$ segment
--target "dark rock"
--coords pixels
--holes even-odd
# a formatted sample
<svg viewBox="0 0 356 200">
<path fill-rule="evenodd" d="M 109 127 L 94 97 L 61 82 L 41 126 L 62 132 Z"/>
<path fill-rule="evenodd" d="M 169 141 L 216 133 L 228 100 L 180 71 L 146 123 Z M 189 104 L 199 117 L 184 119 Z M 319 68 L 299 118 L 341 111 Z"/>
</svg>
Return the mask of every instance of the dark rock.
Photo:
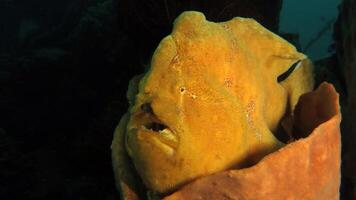
<svg viewBox="0 0 356 200">
<path fill-rule="evenodd" d="M 356 112 L 355 114 L 356 106 L 356 0 L 343 0 L 339 8 L 340 12 L 339 16 L 334 28 L 334 37 L 336 41 L 336 48 L 338 64 L 342 76 L 345 83 L 346 95 L 346 102 L 344 107 L 342 127 L 343 149 L 343 165 L 342 167 L 344 175 L 344 183 L 342 191 L 346 199 L 356 199 L 356 152 L 354 148 L 356 141 Z"/>
</svg>

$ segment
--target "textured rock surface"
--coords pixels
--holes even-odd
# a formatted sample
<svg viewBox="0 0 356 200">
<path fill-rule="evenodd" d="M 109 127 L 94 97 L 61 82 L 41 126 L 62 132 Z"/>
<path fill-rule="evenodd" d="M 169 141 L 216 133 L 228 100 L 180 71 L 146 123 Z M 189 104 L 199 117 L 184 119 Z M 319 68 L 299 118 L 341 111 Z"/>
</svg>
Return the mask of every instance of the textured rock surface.
<svg viewBox="0 0 356 200">
<path fill-rule="evenodd" d="M 344 0 L 340 7 L 340 14 L 335 27 L 335 36 L 337 47 L 337 51 L 339 66 L 342 70 L 343 76 L 345 80 L 346 88 L 346 98 L 345 107 L 343 110 L 343 155 L 344 185 L 345 199 L 356 199 L 356 152 L 354 147 L 356 143 L 356 66 L 356 0 Z"/>
</svg>

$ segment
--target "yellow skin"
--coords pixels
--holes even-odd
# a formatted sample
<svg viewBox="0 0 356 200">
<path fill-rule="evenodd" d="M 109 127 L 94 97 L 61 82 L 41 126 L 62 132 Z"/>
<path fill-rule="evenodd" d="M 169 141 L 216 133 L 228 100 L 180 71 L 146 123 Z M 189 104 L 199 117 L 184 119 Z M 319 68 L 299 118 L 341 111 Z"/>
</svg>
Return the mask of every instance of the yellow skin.
<svg viewBox="0 0 356 200">
<path fill-rule="evenodd" d="M 204 15 L 198 12 L 185 12 L 176 19 L 172 33 L 161 41 L 153 56 L 150 69 L 139 82 L 138 89 L 132 84 L 128 92 L 130 102 L 129 119 L 126 128 L 126 149 L 144 183 L 149 189 L 161 193 L 167 193 L 198 177 L 231 168 L 240 168 L 260 160 L 263 156 L 280 148 L 283 144 L 276 139 L 273 134 L 288 110 L 292 110 L 300 95 L 312 89 L 313 85 L 310 63 L 306 60 L 306 56 L 296 51 L 295 47 L 263 27 L 252 19 L 236 18 L 226 22 L 216 23 L 206 21 Z M 304 60 L 291 76 L 280 84 L 276 78 L 299 60 Z M 152 128 L 153 124 L 162 124 L 158 129 Z"/>
</svg>

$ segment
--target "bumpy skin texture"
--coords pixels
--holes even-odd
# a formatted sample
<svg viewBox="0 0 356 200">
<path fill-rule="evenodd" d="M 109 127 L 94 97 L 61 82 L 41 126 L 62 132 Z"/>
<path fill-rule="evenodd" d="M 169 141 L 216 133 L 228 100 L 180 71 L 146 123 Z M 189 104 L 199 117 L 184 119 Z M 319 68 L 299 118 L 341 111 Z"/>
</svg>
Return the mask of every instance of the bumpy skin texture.
<svg viewBox="0 0 356 200">
<path fill-rule="evenodd" d="M 228 169 L 239 168 L 255 163 L 264 156 L 284 146 L 273 135 L 285 114 L 291 113 L 300 95 L 313 88 L 312 67 L 305 55 L 298 53 L 294 47 L 279 37 L 265 29 L 253 19 L 235 18 L 227 22 L 215 23 L 206 21 L 204 15 L 198 12 L 185 12 L 176 19 L 172 33 L 161 41 L 153 56 L 150 69 L 141 80 L 137 89 L 132 86 L 128 93 L 131 104 L 129 111 L 129 119 L 124 131 L 126 135 L 126 149 L 145 185 L 151 190 L 161 193 L 168 193 L 197 178 Z M 303 60 L 294 73 L 294 77 L 278 83 L 276 78 L 286 71 L 291 65 L 299 60 Z M 117 148 L 123 143 L 115 143 L 115 137 L 113 147 L 114 169 Z M 164 125 L 158 130 L 150 127 L 153 123 Z"/>
<path fill-rule="evenodd" d="M 267 156 L 256 165 L 250 168 L 239 170 L 229 170 L 199 179 L 173 194 L 165 198 L 165 200 L 200 199 L 263 200 L 283 200 L 287 199 L 294 200 L 335 200 L 339 199 L 340 174 L 341 152 L 340 130 L 339 128 L 341 117 L 338 101 L 338 95 L 331 84 L 322 83 L 316 91 L 303 95 L 298 103 L 295 112 L 296 133 L 304 135 L 308 135 L 308 137 L 298 140 Z"/>
</svg>

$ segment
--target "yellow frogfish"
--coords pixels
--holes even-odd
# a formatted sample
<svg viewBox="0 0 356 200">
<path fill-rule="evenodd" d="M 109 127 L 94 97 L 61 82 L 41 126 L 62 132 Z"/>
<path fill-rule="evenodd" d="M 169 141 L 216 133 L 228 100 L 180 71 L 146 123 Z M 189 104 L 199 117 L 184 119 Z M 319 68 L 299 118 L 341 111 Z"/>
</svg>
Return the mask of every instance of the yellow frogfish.
<svg viewBox="0 0 356 200">
<path fill-rule="evenodd" d="M 218 23 L 207 21 L 202 13 L 190 11 L 182 13 L 175 21 L 172 33 L 162 40 L 153 54 L 149 70 L 143 75 L 135 77 L 130 83 L 127 95 L 130 103 L 129 112 L 125 114 L 116 130 L 112 146 L 113 163 L 116 178 L 122 191 L 128 195 L 130 188 L 138 178 L 149 191 L 160 194 L 167 194 L 198 178 L 229 169 L 238 169 L 253 165 L 266 155 L 286 145 L 274 136 L 282 130 L 288 134 L 289 119 L 300 96 L 313 89 L 312 65 L 307 56 L 297 51 L 295 47 L 277 35 L 269 31 L 253 19 L 237 17 L 225 22 Z"/>
</svg>

